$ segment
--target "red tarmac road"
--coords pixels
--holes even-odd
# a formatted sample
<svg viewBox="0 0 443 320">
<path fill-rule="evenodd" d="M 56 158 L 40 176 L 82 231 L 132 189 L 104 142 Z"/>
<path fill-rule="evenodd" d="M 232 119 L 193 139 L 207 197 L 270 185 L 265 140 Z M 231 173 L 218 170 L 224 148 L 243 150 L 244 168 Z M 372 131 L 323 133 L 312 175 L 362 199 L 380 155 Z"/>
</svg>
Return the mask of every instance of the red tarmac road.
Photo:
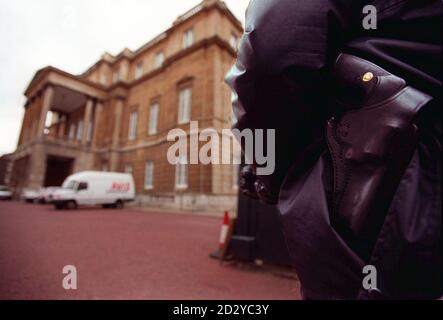
<svg viewBox="0 0 443 320">
<path fill-rule="evenodd" d="M 134 209 L 119 210 L 91 208 L 74 211 L 56 211 L 50 206 L 45 206 L 1 201 L 0 206 L 0 299 L 299 299 L 298 281 L 278 276 L 270 272 L 252 271 L 248 268 L 239 268 L 231 264 L 220 266 L 218 262 L 207 255 L 217 247 L 220 219 L 198 216 L 157 213 L 148 213 Z M 65 265 L 73 265 L 77 268 L 78 290 L 65 290 L 62 286 L 63 275 L 62 270 Z"/>
</svg>

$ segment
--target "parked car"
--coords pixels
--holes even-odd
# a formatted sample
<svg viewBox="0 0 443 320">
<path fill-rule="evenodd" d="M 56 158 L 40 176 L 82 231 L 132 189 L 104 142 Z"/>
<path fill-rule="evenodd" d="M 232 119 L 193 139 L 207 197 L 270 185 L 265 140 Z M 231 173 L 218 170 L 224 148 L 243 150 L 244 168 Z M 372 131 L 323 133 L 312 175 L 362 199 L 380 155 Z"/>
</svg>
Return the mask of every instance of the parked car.
<svg viewBox="0 0 443 320">
<path fill-rule="evenodd" d="M 81 205 L 100 205 L 104 207 L 124 208 L 124 202 L 133 201 L 135 197 L 135 188 L 132 174 L 110 172 L 86 171 L 70 175 L 64 182 L 61 188 L 53 192 L 52 197 L 52 202 L 56 209 L 74 209 Z"/>
<path fill-rule="evenodd" d="M 46 187 L 42 189 L 41 188 L 40 194 L 39 201 L 41 204 L 45 204 L 52 203 L 53 198 L 53 194 L 56 190 L 60 189 L 60 187 L 56 187 L 52 186 L 54 187 Z"/>
<path fill-rule="evenodd" d="M 36 189 L 25 188 L 22 192 L 21 197 L 23 200 L 29 203 L 33 203 L 37 202 L 40 198 L 41 191 L 40 189 Z"/>
<path fill-rule="evenodd" d="M 6 186 L 0 186 L 0 200 L 11 200 L 13 196 L 11 189 L 10 189 Z"/>
</svg>

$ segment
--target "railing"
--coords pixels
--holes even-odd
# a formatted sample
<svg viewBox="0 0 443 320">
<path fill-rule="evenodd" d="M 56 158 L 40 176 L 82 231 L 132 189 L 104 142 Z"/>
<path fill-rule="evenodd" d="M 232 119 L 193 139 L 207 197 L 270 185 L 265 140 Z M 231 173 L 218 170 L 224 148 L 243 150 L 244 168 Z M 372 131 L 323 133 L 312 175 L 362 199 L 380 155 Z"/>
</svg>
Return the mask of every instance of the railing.
<svg viewBox="0 0 443 320">
<path fill-rule="evenodd" d="M 85 143 L 87 144 L 81 144 L 83 143 L 79 140 L 75 139 L 70 139 L 69 137 L 65 136 L 60 137 L 58 136 L 56 137 L 48 135 L 44 135 L 44 141 L 47 142 L 60 145 L 63 146 L 70 147 L 74 147 L 89 146 L 90 142 Z"/>
</svg>

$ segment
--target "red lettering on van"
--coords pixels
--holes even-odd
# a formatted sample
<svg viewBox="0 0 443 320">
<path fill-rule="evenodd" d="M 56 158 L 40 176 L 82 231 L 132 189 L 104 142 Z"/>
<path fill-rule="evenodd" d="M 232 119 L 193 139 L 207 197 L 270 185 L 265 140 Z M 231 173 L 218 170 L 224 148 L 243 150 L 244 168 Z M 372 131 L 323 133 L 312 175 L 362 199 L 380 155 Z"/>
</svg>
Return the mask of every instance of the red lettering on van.
<svg viewBox="0 0 443 320">
<path fill-rule="evenodd" d="M 111 190 L 112 191 L 129 191 L 130 187 L 130 184 L 128 183 L 112 183 Z"/>
</svg>

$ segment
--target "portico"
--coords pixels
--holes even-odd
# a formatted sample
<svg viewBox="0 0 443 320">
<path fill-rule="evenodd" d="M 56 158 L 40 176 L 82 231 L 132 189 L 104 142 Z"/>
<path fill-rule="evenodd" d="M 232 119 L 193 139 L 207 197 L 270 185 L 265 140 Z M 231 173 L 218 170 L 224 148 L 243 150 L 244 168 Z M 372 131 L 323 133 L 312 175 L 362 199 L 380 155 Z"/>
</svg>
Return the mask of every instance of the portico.
<svg viewBox="0 0 443 320">
<path fill-rule="evenodd" d="M 14 174 L 15 180 L 11 182 L 13 186 L 20 189 L 24 187 L 35 188 L 42 187 L 51 181 L 60 181 L 63 177 L 47 178 L 47 165 L 59 168 L 56 172 L 60 175 L 67 175 L 74 171 L 90 169 L 94 166 L 94 152 L 96 144 L 96 129 L 99 124 L 101 110 L 107 94 L 100 86 L 96 84 L 51 67 L 48 67 L 38 71 L 25 92 L 27 99 L 22 127 L 19 139 L 19 146 L 13 156 L 14 162 L 22 164 L 15 169 L 21 171 L 21 175 Z M 69 166 L 62 166 L 62 163 L 70 163 Z"/>
</svg>

